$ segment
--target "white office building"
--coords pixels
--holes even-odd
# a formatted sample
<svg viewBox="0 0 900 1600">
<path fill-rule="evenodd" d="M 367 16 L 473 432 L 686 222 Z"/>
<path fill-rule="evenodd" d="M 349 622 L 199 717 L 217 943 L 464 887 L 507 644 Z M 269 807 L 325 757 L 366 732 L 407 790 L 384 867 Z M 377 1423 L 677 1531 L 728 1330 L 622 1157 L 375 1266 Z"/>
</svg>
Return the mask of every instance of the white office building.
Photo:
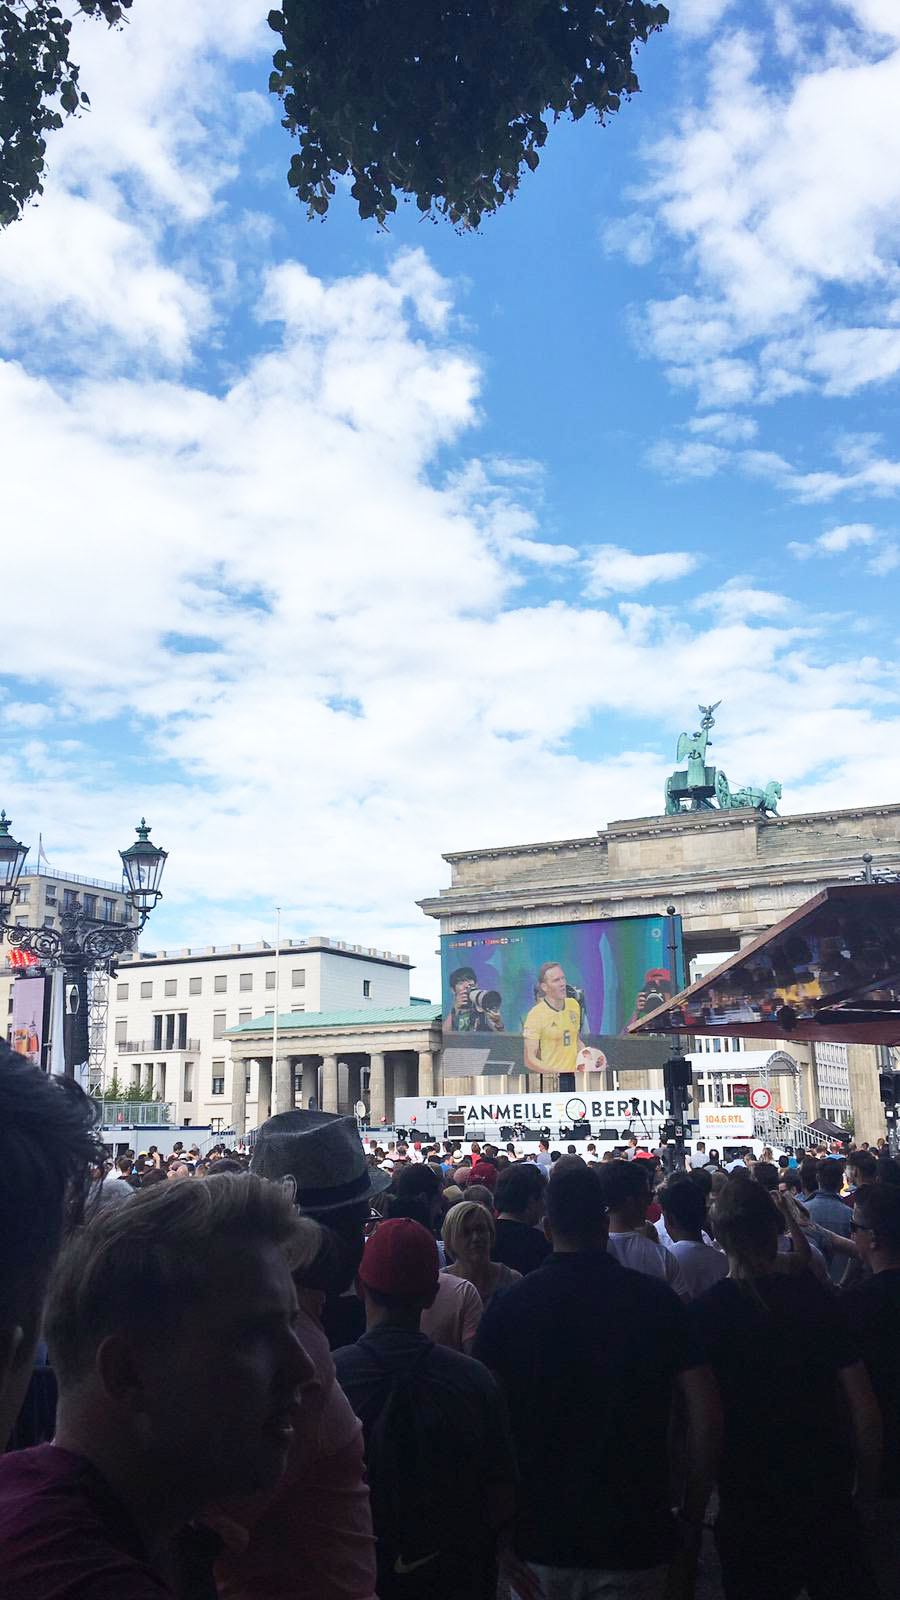
<svg viewBox="0 0 900 1600">
<path fill-rule="evenodd" d="M 814 1046 L 815 1068 L 819 1103 L 822 1117 L 841 1127 L 852 1112 L 852 1107 L 847 1044 L 828 1041 L 817 1041 Z"/>
<path fill-rule="evenodd" d="M 148 1089 L 170 1106 L 173 1119 L 188 1125 L 228 1127 L 231 1123 L 232 1063 L 227 1030 L 275 1015 L 285 1019 L 307 1012 L 383 1012 L 385 1008 L 409 1006 L 409 957 L 324 938 L 283 941 L 277 954 L 269 943 L 134 953 L 121 959 L 117 977 L 111 984 L 105 1084 Z M 260 1068 L 253 1062 L 246 1097 L 248 1126 L 259 1119 Z"/>
</svg>

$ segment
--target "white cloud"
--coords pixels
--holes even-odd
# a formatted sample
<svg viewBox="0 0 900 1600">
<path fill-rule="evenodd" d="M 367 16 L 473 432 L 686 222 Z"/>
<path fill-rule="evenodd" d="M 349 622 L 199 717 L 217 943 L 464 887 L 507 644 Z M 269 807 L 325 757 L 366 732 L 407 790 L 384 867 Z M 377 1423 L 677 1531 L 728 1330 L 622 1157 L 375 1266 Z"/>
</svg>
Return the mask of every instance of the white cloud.
<svg viewBox="0 0 900 1600">
<path fill-rule="evenodd" d="M 224 9 L 214 0 L 154 0 L 153 6 L 136 6 L 125 29 L 111 30 L 94 22 L 76 27 L 73 48 L 92 106 L 48 140 L 48 174 L 40 204 L 4 233 L 0 262 L 0 342 L 7 350 L 34 353 L 42 343 L 53 361 L 71 359 L 74 347 L 80 367 L 133 366 L 135 360 L 159 358 L 180 366 L 212 322 L 219 288 L 186 251 L 181 231 L 202 221 L 207 225 L 207 258 L 215 236 L 214 213 L 219 191 L 236 174 L 238 157 L 249 134 L 274 116 L 262 93 L 222 94 L 222 66 L 238 58 L 259 56 L 261 86 L 270 39 L 255 0 L 234 0 Z"/>
<path fill-rule="evenodd" d="M 716 27 L 731 4 L 731 0 L 675 0 L 671 8 L 671 22 L 675 28 L 693 38 L 699 37 L 712 31 Z"/>
<path fill-rule="evenodd" d="M 685 551 L 661 552 L 642 555 L 614 545 L 599 545 L 591 551 L 588 563 L 589 576 L 587 592 L 596 597 L 615 592 L 631 592 L 640 590 L 654 583 L 672 581 L 691 573 L 698 564 L 698 556 Z"/>
<path fill-rule="evenodd" d="M 896 262 L 900 231 L 900 127 L 892 111 L 900 95 L 900 36 L 877 1 L 853 7 L 855 20 L 875 30 L 862 37 L 839 7 L 829 28 L 819 10 L 810 20 L 811 34 L 784 74 L 763 83 L 765 12 L 757 20 L 760 33 L 725 31 L 711 44 L 704 82 L 709 86 L 706 101 L 682 113 L 676 131 L 658 140 L 649 155 L 653 179 L 645 192 L 652 238 L 664 230 L 683 248 L 691 289 L 647 307 L 644 346 L 665 363 L 674 382 L 695 386 L 703 405 L 754 399 L 769 400 L 812 386 L 840 396 L 889 379 L 900 370 L 900 341 L 881 316 L 900 279 Z M 807 21 L 794 7 L 791 24 L 802 31 Z M 843 302 L 829 293 L 834 287 L 847 292 Z"/>
<path fill-rule="evenodd" d="M 876 538 L 876 530 L 869 524 L 843 524 L 827 530 L 810 543 L 792 542 L 788 543 L 788 549 L 796 558 L 804 560 L 817 553 L 829 555 L 843 553 L 855 545 L 871 545 Z"/>
<path fill-rule="evenodd" d="M 888 534 L 868 523 L 841 524 L 828 529 L 811 542 L 789 541 L 787 549 L 798 560 L 805 561 L 816 556 L 832 557 L 862 548 L 870 553 L 864 564 L 865 571 L 874 576 L 885 576 L 900 566 L 900 544 Z"/>
<path fill-rule="evenodd" d="M 700 441 L 660 441 L 648 450 L 646 459 L 651 466 L 665 476 L 676 478 L 707 478 L 715 475 L 728 460 L 728 453 L 718 445 Z"/>
<path fill-rule="evenodd" d="M 721 620 L 729 622 L 746 620 L 752 618 L 777 618 L 789 615 L 795 608 L 793 603 L 787 596 L 755 587 L 740 577 L 734 577 L 717 589 L 698 596 L 694 602 L 696 608 L 715 612 Z"/>
<path fill-rule="evenodd" d="M 690 432 L 709 438 L 713 438 L 724 444 L 732 444 L 745 443 L 754 438 L 758 430 L 757 423 L 751 418 L 731 412 L 712 412 L 692 418 L 687 425 Z"/>
<path fill-rule="evenodd" d="M 866 564 L 868 573 L 877 576 L 883 576 L 897 569 L 900 564 L 900 544 L 894 541 L 886 541 L 881 548 Z"/>
</svg>

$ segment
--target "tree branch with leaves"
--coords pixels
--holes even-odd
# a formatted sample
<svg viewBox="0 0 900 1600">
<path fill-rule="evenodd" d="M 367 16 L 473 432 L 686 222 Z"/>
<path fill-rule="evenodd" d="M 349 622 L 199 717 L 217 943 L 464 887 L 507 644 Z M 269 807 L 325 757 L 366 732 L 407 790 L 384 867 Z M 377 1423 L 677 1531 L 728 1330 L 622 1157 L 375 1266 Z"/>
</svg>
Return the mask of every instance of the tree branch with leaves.
<svg viewBox="0 0 900 1600">
<path fill-rule="evenodd" d="M 90 104 L 87 94 L 80 88 L 78 67 L 69 54 L 72 21 L 58 5 L 42 0 L 0 0 L 0 228 L 19 218 L 26 204 L 43 190 L 47 133 L 62 128 L 64 119 Z M 71 0 L 69 10 L 76 15 L 105 20 L 109 26 L 119 26 L 133 0 Z"/>
<path fill-rule="evenodd" d="M 472 229 L 515 194 L 524 168 L 535 170 L 552 121 L 593 112 L 601 123 L 640 87 L 633 65 L 634 48 L 668 21 L 667 7 L 638 0 L 331 0 L 286 0 L 269 15 L 269 26 L 282 36 L 268 86 L 284 103 L 283 125 L 298 139 L 300 148 L 291 161 L 287 180 L 311 215 L 326 215 L 339 177 L 347 176 L 361 216 L 384 224 L 402 196 L 411 197 L 424 215 L 442 215 L 460 229 Z"/>
</svg>

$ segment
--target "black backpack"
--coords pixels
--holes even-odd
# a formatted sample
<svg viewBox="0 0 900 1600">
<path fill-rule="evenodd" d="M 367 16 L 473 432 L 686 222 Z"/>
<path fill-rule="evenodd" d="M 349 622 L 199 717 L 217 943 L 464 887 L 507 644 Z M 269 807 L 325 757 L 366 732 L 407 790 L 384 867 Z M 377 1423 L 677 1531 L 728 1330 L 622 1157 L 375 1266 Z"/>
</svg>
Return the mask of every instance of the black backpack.
<svg viewBox="0 0 900 1600">
<path fill-rule="evenodd" d="M 459 1523 L 441 1493 L 440 1474 L 436 1472 L 435 1441 L 427 1437 L 423 1428 L 424 1370 L 434 1347 L 429 1341 L 408 1365 L 398 1370 L 388 1366 L 372 1343 L 367 1350 L 390 1376 L 390 1385 L 383 1408 L 367 1436 L 366 1452 L 377 1553 L 378 1576 L 377 1590 L 380 1600 L 453 1600 L 459 1593 L 460 1560 Z"/>
</svg>

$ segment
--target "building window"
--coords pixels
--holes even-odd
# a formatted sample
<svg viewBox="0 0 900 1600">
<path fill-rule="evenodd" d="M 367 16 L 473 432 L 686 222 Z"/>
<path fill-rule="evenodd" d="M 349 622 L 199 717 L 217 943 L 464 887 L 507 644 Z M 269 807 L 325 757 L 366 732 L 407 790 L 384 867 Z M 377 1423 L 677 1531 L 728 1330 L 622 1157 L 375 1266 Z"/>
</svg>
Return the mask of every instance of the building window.
<svg viewBox="0 0 900 1600">
<path fill-rule="evenodd" d="M 202 977 L 199 976 L 189 977 L 189 995 L 200 995 L 202 992 Z"/>
<path fill-rule="evenodd" d="M 105 895 L 102 899 L 101 915 L 101 919 L 105 921 L 116 921 L 116 901 L 111 897 Z"/>
<path fill-rule="evenodd" d="M 54 928 L 54 920 L 53 916 L 44 916 L 43 923 L 44 928 Z"/>
<path fill-rule="evenodd" d="M 76 908 L 78 896 L 76 891 L 68 888 L 64 888 L 63 893 L 63 907 L 66 912 L 74 912 Z"/>
<path fill-rule="evenodd" d="M 301 1004 L 291 1006 L 291 1013 L 294 1014 L 303 1013 L 305 1010 L 305 1005 Z"/>
<path fill-rule="evenodd" d="M 164 993 L 166 997 L 175 997 L 177 994 L 177 978 L 166 978 L 164 981 Z"/>
<path fill-rule="evenodd" d="M 253 976 L 252 972 L 248 972 L 239 974 L 239 991 L 244 992 L 251 991 L 253 987 Z"/>
<path fill-rule="evenodd" d="M 55 884 L 47 884 L 45 890 L 45 901 L 47 905 L 57 905 L 57 889 Z"/>
<path fill-rule="evenodd" d="M 213 1096 L 224 1096 L 224 1076 L 217 1075 L 212 1077 L 212 1087 L 211 1092 Z"/>
<path fill-rule="evenodd" d="M 305 969 L 293 969 L 292 974 L 292 987 L 305 987 Z"/>
<path fill-rule="evenodd" d="M 249 1010 L 240 1010 L 238 1018 L 239 1024 L 242 1023 L 249 1022 L 252 1017 L 252 1011 L 248 1009 Z"/>
<path fill-rule="evenodd" d="M 129 997 L 129 987 L 127 982 L 121 982 L 117 984 L 117 1000 L 123 1001 L 127 1001 Z"/>
<path fill-rule="evenodd" d="M 183 1051 L 188 1047 L 187 1038 L 187 1013 L 178 1013 L 178 1048 Z"/>
<path fill-rule="evenodd" d="M 127 1041 L 127 1019 L 116 1019 L 115 1024 L 115 1043 L 118 1045 L 124 1045 Z"/>
<path fill-rule="evenodd" d="M 16 892 L 16 898 L 19 903 L 28 903 L 30 896 L 30 885 L 26 883 L 20 885 Z"/>
<path fill-rule="evenodd" d="M 245 1094 L 249 1095 L 251 1088 L 251 1075 L 249 1071 L 247 1071 L 245 1077 Z"/>
<path fill-rule="evenodd" d="M 715 1053 L 721 1052 L 722 1042 L 720 1038 L 714 1037 L 712 1041 L 712 1048 Z"/>
<path fill-rule="evenodd" d="M 83 897 L 84 911 L 86 916 L 92 919 L 96 919 L 97 905 L 97 898 L 96 894 L 85 893 Z"/>
<path fill-rule="evenodd" d="M 223 993 L 227 992 L 227 974 L 219 974 L 214 977 L 214 993 Z"/>
<path fill-rule="evenodd" d="M 270 1016 L 274 1016 L 274 1007 L 270 1008 L 266 1008 L 264 1015 L 268 1017 Z"/>
<path fill-rule="evenodd" d="M 265 974 L 265 988 L 267 989 L 274 990 L 276 986 L 276 975 L 275 971 L 267 971 Z"/>
<path fill-rule="evenodd" d="M 219 1039 L 224 1037 L 226 1022 L 226 1012 L 217 1012 L 213 1014 L 213 1039 Z"/>
<path fill-rule="evenodd" d="M 152 980 L 141 981 L 140 990 L 140 999 L 151 999 L 153 992 Z"/>
<path fill-rule="evenodd" d="M 371 996 L 371 981 L 365 978 L 362 982 L 363 996 L 367 998 Z"/>
</svg>

